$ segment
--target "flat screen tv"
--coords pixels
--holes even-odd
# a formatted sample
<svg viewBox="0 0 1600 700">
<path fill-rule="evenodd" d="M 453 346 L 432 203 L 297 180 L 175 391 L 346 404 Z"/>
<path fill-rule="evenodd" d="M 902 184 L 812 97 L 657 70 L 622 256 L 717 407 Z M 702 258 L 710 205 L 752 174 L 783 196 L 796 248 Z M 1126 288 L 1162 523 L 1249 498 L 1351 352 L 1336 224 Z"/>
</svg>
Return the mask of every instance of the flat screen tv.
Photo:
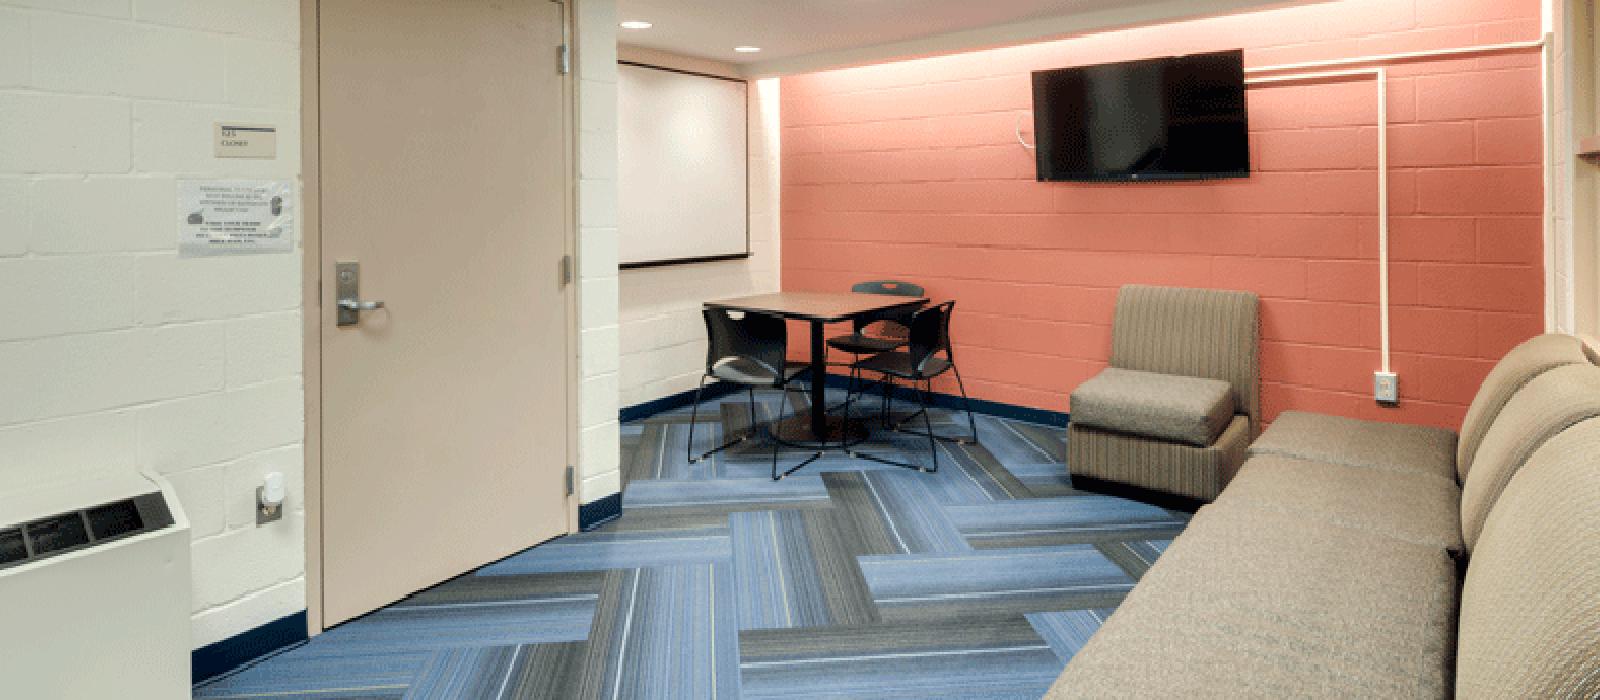
<svg viewBox="0 0 1600 700">
<path fill-rule="evenodd" d="M 1034 123 L 1036 138 L 1037 177 L 1039 181 L 1127 181 L 1241 178 L 1250 175 L 1248 132 L 1242 50 L 1229 51 L 1033 72 Z"/>
</svg>

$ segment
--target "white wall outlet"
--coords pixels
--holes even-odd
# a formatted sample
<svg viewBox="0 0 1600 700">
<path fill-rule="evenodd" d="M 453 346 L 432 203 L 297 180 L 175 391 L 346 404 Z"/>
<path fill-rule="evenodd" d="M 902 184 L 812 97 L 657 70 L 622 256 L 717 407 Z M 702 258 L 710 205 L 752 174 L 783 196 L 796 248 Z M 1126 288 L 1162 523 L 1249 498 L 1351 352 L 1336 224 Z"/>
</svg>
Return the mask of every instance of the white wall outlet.
<svg viewBox="0 0 1600 700">
<path fill-rule="evenodd" d="M 1388 405 L 1397 405 L 1399 401 L 1398 382 L 1397 373 L 1380 371 L 1374 373 L 1374 397 L 1379 404 Z"/>
</svg>

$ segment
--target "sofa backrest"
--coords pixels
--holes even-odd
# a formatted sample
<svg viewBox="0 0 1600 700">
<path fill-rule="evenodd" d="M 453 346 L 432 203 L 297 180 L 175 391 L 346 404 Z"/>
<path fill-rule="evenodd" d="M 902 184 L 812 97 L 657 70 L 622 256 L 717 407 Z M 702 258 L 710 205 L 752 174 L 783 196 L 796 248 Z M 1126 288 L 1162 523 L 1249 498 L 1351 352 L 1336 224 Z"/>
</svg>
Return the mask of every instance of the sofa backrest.
<svg viewBox="0 0 1600 700">
<path fill-rule="evenodd" d="M 1464 482 L 1475 457 L 1475 453 L 1485 433 L 1513 394 L 1534 378 L 1547 371 L 1561 366 L 1588 362 L 1585 344 L 1576 337 L 1560 334 L 1547 334 L 1532 338 L 1513 349 L 1500 360 L 1486 377 L 1470 405 L 1460 430 L 1456 460 L 1458 481 Z"/>
<path fill-rule="evenodd" d="M 1600 368 L 1588 363 L 1557 367 L 1534 378 L 1513 395 L 1487 430 L 1478 449 L 1473 468 L 1462 485 L 1461 516 L 1462 533 L 1468 552 L 1472 552 L 1486 519 L 1506 486 L 1536 450 L 1557 434 L 1577 423 L 1600 415 Z"/>
<path fill-rule="evenodd" d="M 1466 571 L 1458 630 L 1456 691 L 1459 698 L 1600 698 L 1600 420 L 1591 419 L 1570 427 L 1540 447 L 1508 485 L 1484 525 L 1478 547 Z"/>
<path fill-rule="evenodd" d="M 1252 436 L 1260 432 L 1259 361 L 1259 300 L 1250 292 L 1129 285 L 1120 289 L 1115 312 L 1110 366 L 1124 369 L 1217 379 L 1229 382 L 1234 388 L 1239 413 L 1249 417 Z"/>
</svg>

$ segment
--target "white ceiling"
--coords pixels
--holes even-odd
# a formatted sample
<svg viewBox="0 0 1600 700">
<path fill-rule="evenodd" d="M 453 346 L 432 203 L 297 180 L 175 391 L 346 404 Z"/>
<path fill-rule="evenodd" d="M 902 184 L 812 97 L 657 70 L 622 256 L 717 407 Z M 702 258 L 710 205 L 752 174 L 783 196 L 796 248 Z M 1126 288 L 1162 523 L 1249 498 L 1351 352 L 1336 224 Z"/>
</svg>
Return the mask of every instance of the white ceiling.
<svg viewBox="0 0 1600 700">
<path fill-rule="evenodd" d="M 1236 10 L 1243 7 L 1289 3 L 1285 0 L 618 0 L 619 20 L 644 20 L 655 24 L 649 30 L 618 30 L 621 43 L 736 64 L 748 75 L 770 75 L 1051 38 L 1083 32 Z M 734 46 L 755 45 L 763 50 L 753 54 L 735 53 Z"/>
</svg>

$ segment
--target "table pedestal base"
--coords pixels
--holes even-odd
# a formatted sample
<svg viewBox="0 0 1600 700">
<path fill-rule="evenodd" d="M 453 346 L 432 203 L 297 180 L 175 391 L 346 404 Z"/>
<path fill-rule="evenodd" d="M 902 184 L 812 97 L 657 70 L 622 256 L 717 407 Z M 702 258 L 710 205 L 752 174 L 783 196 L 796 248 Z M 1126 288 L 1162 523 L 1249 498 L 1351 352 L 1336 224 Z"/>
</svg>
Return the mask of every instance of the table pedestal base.
<svg viewBox="0 0 1600 700">
<path fill-rule="evenodd" d="M 813 449 L 849 447 L 863 442 L 868 434 L 866 427 L 858 420 L 848 422 L 841 416 L 826 416 L 827 433 L 819 438 L 812 430 L 810 415 L 802 415 L 786 419 L 774 426 L 774 433 L 780 443 L 790 446 Z"/>
</svg>

